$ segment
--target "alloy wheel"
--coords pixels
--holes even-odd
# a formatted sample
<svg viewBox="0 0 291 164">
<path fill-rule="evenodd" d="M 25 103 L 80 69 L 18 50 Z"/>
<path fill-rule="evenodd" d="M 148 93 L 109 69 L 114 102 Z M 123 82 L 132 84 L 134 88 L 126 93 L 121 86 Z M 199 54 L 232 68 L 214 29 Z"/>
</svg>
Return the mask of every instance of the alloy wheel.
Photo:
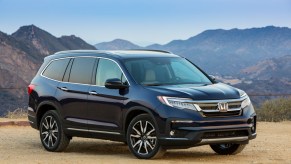
<svg viewBox="0 0 291 164">
<path fill-rule="evenodd" d="M 156 131 L 153 125 L 148 121 L 144 120 L 140 120 L 133 125 L 132 130 L 130 136 L 130 140 L 132 147 L 136 153 L 140 154 L 141 155 L 146 155 L 150 153 L 155 149 L 157 142 Z"/>
<path fill-rule="evenodd" d="M 59 136 L 59 129 L 56 120 L 50 115 L 49 115 L 45 117 L 41 124 L 41 137 L 42 141 L 45 145 L 46 147 L 50 148 L 54 147 L 58 140 Z"/>
</svg>

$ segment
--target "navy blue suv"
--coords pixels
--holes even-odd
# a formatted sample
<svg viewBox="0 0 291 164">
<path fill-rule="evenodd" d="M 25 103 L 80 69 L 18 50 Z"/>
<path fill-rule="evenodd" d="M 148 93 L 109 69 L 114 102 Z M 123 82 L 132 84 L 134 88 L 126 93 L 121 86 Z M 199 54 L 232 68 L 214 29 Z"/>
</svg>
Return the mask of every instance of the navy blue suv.
<svg viewBox="0 0 291 164">
<path fill-rule="evenodd" d="M 236 88 L 215 81 L 213 77 L 208 75 L 195 65 L 186 59 L 166 51 L 148 50 L 104 51 L 95 50 L 91 51 L 83 50 L 74 51 L 62 51 L 46 57 L 40 69 L 28 87 L 29 99 L 28 118 L 32 127 L 39 130 L 41 142 L 46 150 L 56 152 L 65 150 L 72 137 L 87 137 L 124 142 L 128 145 L 131 152 L 138 158 L 145 159 L 161 157 L 166 149 L 177 148 L 186 148 L 208 144 L 217 154 L 238 154 L 250 140 L 256 138 L 256 114 L 249 98 L 245 92 Z"/>
</svg>

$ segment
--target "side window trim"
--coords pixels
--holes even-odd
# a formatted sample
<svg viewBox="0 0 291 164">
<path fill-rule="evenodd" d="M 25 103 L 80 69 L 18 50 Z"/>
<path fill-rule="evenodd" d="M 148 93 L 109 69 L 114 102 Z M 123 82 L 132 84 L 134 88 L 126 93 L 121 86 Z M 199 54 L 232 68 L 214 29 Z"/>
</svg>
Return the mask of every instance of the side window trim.
<svg viewBox="0 0 291 164">
<path fill-rule="evenodd" d="M 71 60 L 73 64 L 73 60 L 78 57 L 91 57 L 96 59 L 97 60 L 95 66 L 96 64 L 96 71 L 92 71 L 95 72 L 95 76 L 97 75 L 97 69 L 99 62 L 100 59 L 104 59 L 113 61 L 118 66 L 126 80 L 128 84 L 129 87 L 130 85 L 130 83 L 122 68 L 119 64 L 119 63 L 112 59 L 104 57 L 90 56 L 75 56 L 73 57 L 66 57 L 54 59 L 48 62 L 48 63 L 41 72 L 40 75 L 45 78 L 60 82 L 66 83 L 70 83 L 72 82 L 65 81 L 61 81 L 49 78 L 43 75 L 43 73 L 46 69 L 53 61 L 65 59 L 71 59 Z M 96 83 L 89 84 L 75 83 L 71 83 L 73 84 L 90 85 L 94 86 L 98 86 L 98 85 L 94 84 Z M 106 87 L 104 86 L 99 86 L 100 87 Z M 71 67 L 72 69 L 72 65 L 71 63 Z M 93 74 L 92 79 L 94 75 L 94 74 Z M 70 64 L 69 62 L 68 64 Z M 96 77 L 94 78 L 96 79 Z"/>
</svg>

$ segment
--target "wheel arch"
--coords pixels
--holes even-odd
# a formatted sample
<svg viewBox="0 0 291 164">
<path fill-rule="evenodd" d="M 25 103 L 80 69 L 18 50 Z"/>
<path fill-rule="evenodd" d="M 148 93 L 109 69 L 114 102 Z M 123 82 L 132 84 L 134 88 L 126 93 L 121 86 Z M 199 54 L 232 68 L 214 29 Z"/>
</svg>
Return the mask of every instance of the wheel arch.
<svg viewBox="0 0 291 164">
<path fill-rule="evenodd" d="M 123 125 L 124 134 L 126 135 L 128 127 L 132 119 L 141 114 L 149 114 L 154 122 L 158 132 L 159 132 L 159 127 L 155 118 L 157 114 L 158 113 L 156 113 L 149 109 L 141 106 L 135 106 L 137 107 L 133 107 L 129 109 L 126 113 L 124 119 L 125 117 Z"/>
<path fill-rule="evenodd" d="M 44 101 L 42 102 L 38 105 L 38 106 L 36 114 L 37 128 L 39 128 L 40 122 L 42 117 L 46 112 L 50 110 L 54 110 L 58 112 L 56 113 L 59 113 L 59 108 L 57 104 L 51 101 Z"/>
</svg>

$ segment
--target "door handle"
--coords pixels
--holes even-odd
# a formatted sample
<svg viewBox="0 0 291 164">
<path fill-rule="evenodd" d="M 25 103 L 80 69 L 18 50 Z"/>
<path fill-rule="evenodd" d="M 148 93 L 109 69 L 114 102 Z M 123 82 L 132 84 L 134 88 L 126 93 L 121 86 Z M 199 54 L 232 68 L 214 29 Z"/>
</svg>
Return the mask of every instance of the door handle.
<svg viewBox="0 0 291 164">
<path fill-rule="evenodd" d="M 66 87 L 60 87 L 59 89 L 63 90 L 64 91 L 68 91 L 68 88 Z"/>
<path fill-rule="evenodd" d="M 90 91 L 89 94 L 92 95 L 97 95 L 99 94 L 95 91 Z"/>
</svg>

